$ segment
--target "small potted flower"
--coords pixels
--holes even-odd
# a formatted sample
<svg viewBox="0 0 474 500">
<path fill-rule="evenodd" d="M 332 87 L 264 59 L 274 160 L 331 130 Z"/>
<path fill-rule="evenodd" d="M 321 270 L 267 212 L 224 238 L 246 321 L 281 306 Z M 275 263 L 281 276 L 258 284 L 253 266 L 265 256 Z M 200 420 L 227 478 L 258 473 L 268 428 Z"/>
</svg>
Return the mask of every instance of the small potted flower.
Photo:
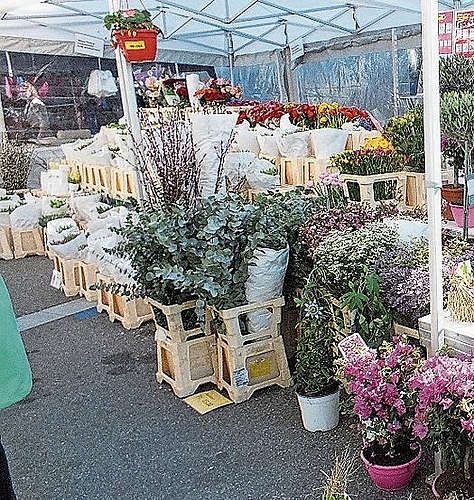
<svg viewBox="0 0 474 500">
<path fill-rule="evenodd" d="M 382 490 L 395 491 L 406 487 L 415 473 L 417 464 L 421 456 L 421 447 L 414 437 L 414 418 L 417 401 L 417 391 L 409 387 L 410 377 L 420 365 L 422 360 L 419 348 L 409 345 L 403 338 L 395 337 L 393 343 L 384 342 L 378 349 L 372 349 L 365 346 L 362 341 L 354 344 L 353 348 L 343 350 L 344 358 L 338 361 L 338 378 L 353 397 L 354 411 L 359 416 L 364 445 L 361 454 L 361 458 L 374 484 Z"/>
<path fill-rule="evenodd" d="M 111 31 L 113 48 L 118 46 L 121 50 L 127 62 L 150 62 L 155 60 L 157 48 L 157 36 L 163 32 L 153 23 L 150 12 L 146 10 L 134 9 L 126 9 L 128 10 L 114 12 L 109 14 L 104 17 L 104 26 Z"/>
<path fill-rule="evenodd" d="M 440 451 L 444 472 L 437 477 L 433 485 L 433 492 L 437 498 L 446 498 L 452 492 L 464 495 L 460 498 L 474 498 L 474 486 L 472 460 L 472 449 L 474 442 L 474 365 L 472 356 L 461 358 L 449 356 L 445 353 L 440 353 L 427 360 L 411 377 L 408 389 L 417 391 L 418 399 L 415 413 L 414 430 L 418 439 L 426 439 L 436 451 Z"/>
</svg>

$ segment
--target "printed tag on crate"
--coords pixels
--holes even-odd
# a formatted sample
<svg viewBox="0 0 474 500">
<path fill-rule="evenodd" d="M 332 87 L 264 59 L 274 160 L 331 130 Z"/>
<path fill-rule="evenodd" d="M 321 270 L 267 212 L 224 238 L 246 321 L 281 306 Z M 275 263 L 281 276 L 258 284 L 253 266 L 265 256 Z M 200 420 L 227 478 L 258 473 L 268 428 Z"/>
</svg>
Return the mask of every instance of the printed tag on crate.
<svg viewBox="0 0 474 500">
<path fill-rule="evenodd" d="M 240 387 L 247 386 L 249 383 L 249 377 L 248 370 L 244 367 L 239 369 L 238 369 L 233 372 L 235 384 L 236 387 Z"/>
<path fill-rule="evenodd" d="M 232 403 L 232 401 L 215 391 L 216 390 L 211 390 L 195 394 L 184 399 L 186 403 L 201 414 L 204 414 L 208 412 L 218 408 Z"/>
<path fill-rule="evenodd" d="M 61 273 L 57 270 L 53 270 L 50 283 L 50 286 L 59 290 L 61 287 Z"/>
<path fill-rule="evenodd" d="M 257 378 L 269 377 L 272 371 L 272 362 L 269 358 L 265 358 L 253 362 L 249 364 L 249 377 L 252 381 Z"/>
<path fill-rule="evenodd" d="M 364 351 L 368 349 L 367 345 L 360 335 L 361 334 L 355 333 L 342 340 L 338 345 L 338 347 L 344 358 L 347 359 L 351 355 L 357 354 Z"/>
</svg>

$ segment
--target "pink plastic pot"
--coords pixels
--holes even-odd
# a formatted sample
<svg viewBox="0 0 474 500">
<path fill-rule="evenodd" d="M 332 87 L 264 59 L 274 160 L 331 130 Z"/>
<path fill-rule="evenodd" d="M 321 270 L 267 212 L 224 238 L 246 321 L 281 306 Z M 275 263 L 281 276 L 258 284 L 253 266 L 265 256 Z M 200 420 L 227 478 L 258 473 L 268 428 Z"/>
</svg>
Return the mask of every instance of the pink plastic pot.
<svg viewBox="0 0 474 500">
<path fill-rule="evenodd" d="M 411 481 L 416 471 L 417 466 L 422 454 L 422 450 L 420 446 L 417 456 L 409 462 L 405 464 L 394 466 L 383 466 L 370 463 L 364 455 L 363 450 L 361 452 L 361 458 L 369 475 L 374 483 L 379 489 L 387 491 L 396 491 L 405 488 Z"/>
<path fill-rule="evenodd" d="M 464 210 L 463 206 L 450 204 L 451 211 L 455 222 L 458 227 L 463 227 L 464 214 Z M 468 225 L 469 229 L 474 227 L 474 206 L 469 207 Z"/>
</svg>

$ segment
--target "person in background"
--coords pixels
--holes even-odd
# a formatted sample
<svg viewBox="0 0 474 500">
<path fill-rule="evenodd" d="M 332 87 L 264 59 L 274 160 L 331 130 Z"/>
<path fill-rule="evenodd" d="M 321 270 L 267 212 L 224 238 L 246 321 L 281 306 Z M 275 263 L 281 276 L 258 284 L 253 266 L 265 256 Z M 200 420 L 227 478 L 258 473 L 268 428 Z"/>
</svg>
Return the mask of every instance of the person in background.
<svg viewBox="0 0 474 500">
<path fill-rule="evenodd" d="M 32 374 L 24 346 L 18 328 L 10 297 L 2 276 L 0 274 L 0 316 L 1 320 L 0 327 L 0 411 L 23 399 L 32 390 Z M 0 439 L 0 500 L 16 500 L 5 451 Z"/>
<path fill-rule="evenodd" d="M 40 139 L 49 135 L 50 130 L 50 126 L 48 112 L 46 106 L 40 98 L 36 88 L 29 81 L 22 84 L 24 89 L 27 101 L 24 111 L 25 117 L 29 125 L 36 133 L 37 130 L 37 138 Z"/>
</svg>

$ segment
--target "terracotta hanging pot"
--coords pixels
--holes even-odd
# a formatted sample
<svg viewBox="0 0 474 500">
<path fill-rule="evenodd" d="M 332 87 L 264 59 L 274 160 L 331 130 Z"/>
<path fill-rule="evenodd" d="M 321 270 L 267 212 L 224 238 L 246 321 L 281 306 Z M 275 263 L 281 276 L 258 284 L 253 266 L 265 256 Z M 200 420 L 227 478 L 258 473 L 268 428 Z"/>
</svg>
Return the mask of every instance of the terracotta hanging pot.
<svg viewBox="0 0 474 500">
<path fill-rule="evenodd" d="M 124 30 L 114 31 L 112 37 L 114 47 L 119 47 L 123 54 L 127 62 L 151 62 L 155 60 L 157 52 L 157 40 L 158 30 L 148 29 L 136 29 L 132 30 Z"/>
</svg>

